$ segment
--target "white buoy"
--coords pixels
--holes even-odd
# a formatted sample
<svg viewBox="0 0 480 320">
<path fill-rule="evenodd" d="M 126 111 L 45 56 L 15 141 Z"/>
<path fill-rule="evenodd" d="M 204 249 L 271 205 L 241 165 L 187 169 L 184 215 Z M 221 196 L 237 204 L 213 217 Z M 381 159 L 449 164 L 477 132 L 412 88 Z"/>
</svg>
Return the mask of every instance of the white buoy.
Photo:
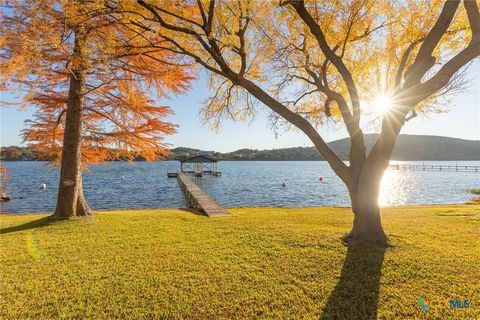
<svg viewBox="0 0 480 320">
<path fill-rule="evenodd" d="M 47 186 L 45 183 L 43 183 L 40 185 L 40 189 L 45 190 Z"/>
<path fill-rule="evenodd" d="M 288 184 L 284 181 L 283 183 L 282 181 L 282 187 L 286 187 L 287 185 Z"/>
<path fill-rule="evenodd" d="M 125 176 L 122 176 L 121 179 L 124 180 L 125 180 Z"/>
</svg>

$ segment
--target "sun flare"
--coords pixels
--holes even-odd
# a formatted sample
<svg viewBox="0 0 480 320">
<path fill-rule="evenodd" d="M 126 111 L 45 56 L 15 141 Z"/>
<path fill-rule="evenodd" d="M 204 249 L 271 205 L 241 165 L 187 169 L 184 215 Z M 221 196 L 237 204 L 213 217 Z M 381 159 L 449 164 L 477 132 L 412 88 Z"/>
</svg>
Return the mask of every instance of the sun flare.
<svg viewBox="0 0 480 320">
<path fill-rule="evenodd" d="M 383 95 L 379 95 L 373 100 L 373 104 L 377 112 L 381 114 L 384 114 L 390 110 L 392 106 L 392 100 L 389 96 Z"/>
</svg>

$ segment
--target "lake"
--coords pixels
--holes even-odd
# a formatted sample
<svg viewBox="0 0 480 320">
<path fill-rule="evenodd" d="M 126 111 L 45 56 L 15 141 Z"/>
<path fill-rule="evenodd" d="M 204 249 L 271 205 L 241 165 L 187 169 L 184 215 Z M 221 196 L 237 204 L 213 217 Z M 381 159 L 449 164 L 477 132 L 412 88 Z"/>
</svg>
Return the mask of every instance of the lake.
<svg viewBox="0 0 480 320">
<path fill-rule="evenodd" d="M 315 206 L 346 206 L 350 204 L 346 188 L 329 167 L 327 163 L 322 161 L 224 161 L 218 163 L 218 170 L 222 172 L 222 176 L 218 177 L 206 175 L 202 178 L 192 178 L 206 191 L 221 204 L 227 207 L 252 206 L 296 207 Z M 184 196 L 175 178 L 167 178 L 167 171 L 178 170 L 180 164 L 176 161 L 160 161 L 156 162 L 115 162 L 92 167 L 84 175 L 83 183 L 85 196 L 92 209 L 160 208 L 185 207 Z M 397 171 L 386 171 L 382 184 L 382 189 L 379 203 L 383 206 L 413 204 L 438 204 L 463 203 L 474 196 L 464 191 L 465 189 L 480 187 L 480 173 L 451 172 Z M 49 212 L 54 211 L 59 172 L 57 168 L 50 168 L 46 162 L 2 162 L 8 169 L 10 176 L 9 182 L 11 201 L 0 204 L 0 213 L 24 213 Z M 458 165 L 480 165 L 480 161 L 459 162 Z M 438 161 L 429 163 L 454 165 L 455 162 Z M 42 182 L 48 186 L 44 191 L 39 188 Z M 284 181 L 288 184 L 285 188 L 281 186 Z M 320 182 L 318 177 L 323 177 L 324 181 Z"/>
</svg>

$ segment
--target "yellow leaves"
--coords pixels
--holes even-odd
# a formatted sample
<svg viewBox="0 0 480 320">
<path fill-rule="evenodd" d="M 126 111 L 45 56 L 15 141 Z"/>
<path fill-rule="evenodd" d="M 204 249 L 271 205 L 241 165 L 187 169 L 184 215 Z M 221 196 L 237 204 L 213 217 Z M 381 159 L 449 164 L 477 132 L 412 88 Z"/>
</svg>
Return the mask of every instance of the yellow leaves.
<svg viewBox="0 0 480 320">
<path fill-rule="evenodd" d="M 218 130 L 219 129 L 221 121 L 225 119 L 230 119 L 238 121 L 248 121 L 252 119 L 255 111 L 256 104 L 244 89 L 231 83 L 231 82 L 216 77 L 212 74 L 209 78 L 209 86 L 213 94 L 213 95 L 204 101 L 204 106 L 202 109 L 202 120 L 209 123 L 213 130 Z"/>
<path fill-rule="evenodd" d="M 258 64 L 252 63 L 248 69 L 248 77 L 249 75 L 251 79 L 254 80 L 261 82 L 265 81 L 265 76 L 264 78 L 263 72 L 261 68 L 261 64 L 260 63 Z"/>
<path fill-rule="evenodd" d="M 166 38 L 173 39 L 176 47 L 210 70 L 212 97 L 206 101 L 202 116 L 217 126 L 221 118 L 248 119 L 253 109 L 247 102 L 249 97 L 235 85 L 237 77 L 244 78 L 255 83 L 280 102 L 297 100 L 301 94 L 320 84 L 325 87 L 324 91 L 333 90 L 344 97 L 351 109 L 350 95 L 345 79 L 325 56 L 317 40 L 310 32 L 310 28 L 289 5 L 278 7 L 278 1 L 243 1 L 221 0 L 215 2 L 212 30 L 202 29 L 203 18 L 201 11 L 209 6 L 205 1 L 201 8 L 194 2 L 157 2 L 158 14 L 166 21 L 175 27 L 162 26 L 153 22 L 149 25 Z M 405 67 L 400 72 L 400 79 L 413 62 L 423 40 L 435 22 L 444 3 L 442 0 L 431 0 L 427 1 L 409 0 L 398 2 L 386 0 L 319 1 L 310 0 L 304 5 L 324 34 L 329 47 L 343 62 L 350 72 L 361 100 L 374 96 L 379 92 L 392 92 L 403 55 Z M 434 52 L 439 63 L 463 46 L 469 34 L 464 12 L 459 11 L 451 28 Z M 314 118 L 321 118 L 324 97 L 315 100 L 303 101 L 294 106 L 299 110 L 306 110 Z M 332 102 L 329 112 L 334 116 L 340 116 L 338 105 Z M 410 46 L 412 54 L 405 54 Z"/>
</svg>

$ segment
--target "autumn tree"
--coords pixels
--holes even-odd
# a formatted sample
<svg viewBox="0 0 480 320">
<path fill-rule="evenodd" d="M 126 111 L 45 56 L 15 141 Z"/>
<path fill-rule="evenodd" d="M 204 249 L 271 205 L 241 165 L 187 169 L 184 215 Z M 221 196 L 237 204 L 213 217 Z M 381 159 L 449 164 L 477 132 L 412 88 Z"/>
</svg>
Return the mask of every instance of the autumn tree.
<svg viewBox="0 0 480 320">
<path fill-rule="evenodd" d="M 133 23 L 137 32 L 149 32 L 160 35 L 173 46 L 177 52 L 195 62 L 209 72 L 212 95 L 203 109 L 204 116 L 216 125 L 221 118 L 243 119 L 255 114 L 259 102 L 268 108 L 277 124 L 286 124 L 298 128 L 308 137 L 348 188 L 354 215 L 353 228 L 345 240 L 370 239 L 385 242 L 387 238 L 382 227 L 378 199 L 381 178 L 388 165 L 397 137 L 405 122 L 414 118 L 417 113 L 432 110 L 444 93 L 448 92 L 458 84 L 457 76 L 480 52 L 480 17 L 477 1 L 423 1 L 411 0 L 395 2 L 385 0 L 317 1 L 290 0 L 270 1 L 201 0 L 193 1 L 166 1 L 138 0 L 137 4 L 115 1 L 118 7 L 122 6 L 128 21 Z M 348 163 L 344 163 L 329 147 L 318 130 L 323 123 L 341 122 L 350 136 L 351 144 Z M 373 101 L 381 101 L 389 107 L 384 114 L 378 114 L 380 134 L 371 152 L 366 152 L 363 129 L 365 116 L 372 115 Z"/>
<path fill-rule="evenodd" d="M 83 194 L 81 170 L 85 165 L 115 158 L 132 159 L 139 156 L 151 161 L 167 154 L 162 141 L 164 136 L 175 132 L 175 126 L 165 121 L 165 117 L 172 112 L 168 107 L 158 105 L 155 99 L 171 93 L 183 93 L 192 77 L 186 68 L 168 51 L 161 48 L 170 46 L 157 35 L 146 35 L 132 31 L 119 23 L 115 14 L 105 1 L 80 0 L 72 1 L 62 0 L 50 1 L 36 0 L 32 1 L 2 1 L 2 29 L 0 33 L 0 63 L 3 85 L 1 89 L 20 92 L 20 106 L 34 106 L 37 111 L 24 132 L 24 138 L 33 148 L 41 150 L 42 154 L 60 164 L 60 177 L 58 197 L 54 217 L 61 219 L 92 214 Z"/>
</svg>

